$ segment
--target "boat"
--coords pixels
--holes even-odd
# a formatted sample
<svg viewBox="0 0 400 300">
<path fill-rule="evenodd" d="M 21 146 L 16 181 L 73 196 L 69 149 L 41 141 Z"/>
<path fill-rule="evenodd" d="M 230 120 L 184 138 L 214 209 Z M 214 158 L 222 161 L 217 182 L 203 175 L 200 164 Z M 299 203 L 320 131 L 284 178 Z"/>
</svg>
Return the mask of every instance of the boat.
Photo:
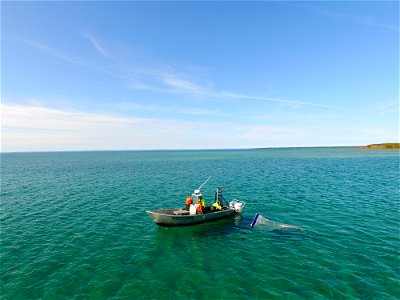
<svg viewBox="0 0 400 300">
<path fill-rule="evenodd" d="M 222 194 L 222 188 L 218 187 L 215 193 L 215 202 L 220 205 L 220 209 L 213 209 L 213 206 L 206 206 L 201 212 L 197 211 L 198 204 L 191 204 L 184 208 L 174 208 L 154 210 L 148 210 L 147 213 L 158 226 L 185 226 L 198 224 L 228 218 L 241 213 L 245 205 L 245 202 L 240 202 L 235 199 L 228 203 L 224 198 Z M 208 178 L 199 188 L 194 191 L 191 197 L 193 203 L 197 203 L 202 196 L 200 189 L 211 178 Z"/>
</svg>

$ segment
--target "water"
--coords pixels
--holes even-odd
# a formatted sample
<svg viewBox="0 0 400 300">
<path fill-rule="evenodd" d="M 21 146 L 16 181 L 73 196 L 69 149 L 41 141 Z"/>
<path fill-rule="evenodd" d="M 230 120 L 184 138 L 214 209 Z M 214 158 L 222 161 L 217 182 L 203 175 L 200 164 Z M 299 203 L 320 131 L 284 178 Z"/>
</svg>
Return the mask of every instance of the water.
<svg viewBox="0 0 400 300">
<path fill-rule="evenodd" d="M 228 299 L 400 299 L 400 245 L 399 152 L 383 151 L 361 151 L 350 149 L 271 149 L 263 150 L 46 153 L 1 154 L 1 299 Z M 242 217 L 189 227 L 163 228 L 156 226 L 144 212 L 148 209 L 184 206 L 185 197 L 209 177 L 213 178 L 202 188 L 207 204 L 212 200 L 215 186 L 225 186 L 225 198 L 247 201 Z M 269 220 L 301 227 L 304 231 L 274 230 L 267 226 L 256 226 L 252 231 L 249 226 L 256 212 Z"/>
</svg>

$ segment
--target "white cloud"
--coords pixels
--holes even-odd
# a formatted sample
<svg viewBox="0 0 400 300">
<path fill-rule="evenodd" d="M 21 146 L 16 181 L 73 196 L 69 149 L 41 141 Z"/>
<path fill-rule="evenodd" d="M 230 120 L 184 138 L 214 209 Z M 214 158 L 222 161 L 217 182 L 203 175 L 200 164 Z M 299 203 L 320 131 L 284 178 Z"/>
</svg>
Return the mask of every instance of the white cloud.
<svg viewBox="0 0 400 300">
<path fill-rule="evenodd" d="M 62 110 L 40 106 L 1 104 L 2 134 L 2 152 L 45 151 L 92 150 L 137 150 L 160 149 L 210 149 L 232 147 L 240 147 L 231 129 L 231 124 L 216 122 L 209 122 L 188 117 L 184 120 L 127 117 L 98 113 L 91 113 L 73 110 Z M 199 110 L 191 111 L 192 115 L 200 114 L 208 112 Z M 225 144 L 219 138 L 226 135 L 230 137 Z"/>
<path fill-rule="evenodd" d="M 337 126 L 333 124 L 314 126 L 294 123 L 282 126 L 270 124 L 266 121 L 253 125 L 241 125 L 234 121 L 206 121 L 195 118 L 188 118 L 184 120 L 164 119 L 152 119 L 129 117 L 69 110 L 65 111 L 53 108 L 23 105 L 17 105 L 1 104 L 2 128 L 2 152 L 25 151 L 98 150 L 135 150 L 158 149 L 212 149 L 266 147 L 301 146 L 363 145 L 377 142 L 398 141 L 398 130 L 375 127 L 367 127 L 362 124 L 355 126 L 348 124 Z"/>
<path fill-rule="evenodd" d="M 205 109 L 196 107 L 186 107 L 170 105 L 170 106 L 163 105 L 147 104 L 143 104 L 127 102 L 123 102 L 113 106 L 115 108 L 126 111 L 129 110 L 136 111 L 134 110 L 143 111 L 149 111 L 168 114 L 173 113 L 188 115 L 219 115 L 223 114 L 220 111 L 216 110 Z"/>
<path fill-rule="evenodd" d="M 100 43 L 96 38 L 85 32 L 86 33 L 82 33 L 82 36 L 88 39 L 96 50 L 104 57 L 106 58 L 110 58 L 111 56 L 100 44 Z"/>
<path fill-rule="evenodd" d="M 2 126 L 2 151 L 18 151 L 67 150 L 114 149 L 145 149 L 174 147 L 174 140 L 169 146 L 168 139 L 175 135 L 184 135 L 190 127 L 177 121 L 169 120 L 145 119 L 141 118 L 112 116 L 104 114 L 98 114 L 75 111 L 63 111 L 52 108 L 1 104 Z"/>
<path fill-rule="evenodd" d="M 175 70 L 174 67 L 166 65 L 158 67 L 150 66 L 138 67 L 132 68 L 128 71 L 120 69 L 112 72 L 102 67 L 87 62 L 79 58 L 59 50 L 40 43 L 29 41 L 25 41 L 29 44 L 48 53 L 66 61 L 95 69 L 124 81 L 128 81 L 131 88 L 138 90 L 154 91 L 164 93 L 176 93 L 189 94 L 197 96 L 212 97 L 216 99 L 230 98 L 245 101 L 266 101 L 289 105 L 293 107 L 308 106 L 318 107 L 328 109 L 340 110 L 359 111 L 351 108 L 290 99 L 254 96 L 227 91 L 219 91 L 213 88 L 211 82 L 206 85 L 197 83 L 195 80 L 190 80 L 188 76 L 181 70 Z M 110 54 L 101 47 L 98 41 L 89 35 L 85 35 L 92 43 L 97 50 L 105 57 L 110 57 Z"/>
<path fill-rule="evenodd" d="M 84 130 L 94 125 L 100 130 L 104 130 L 109 128 L 110 124 L 115 128 L 128 124 L 137 124 L 143 122 L 143 119 L 132 119 L 87 113 L 76 111 L 63 111 L 51 108 L 33 106 L 11 105 L 2 104 L 2 110 L 3 126 L 7 128 L 22 129 L 28 128 L 33 130 L 52 131 L 64 130 L 69 131 Z"/>
<path fill-rule="evenodd" d="M 170 66 L 161 66 L 157 67 L 151 66 L 133 68 L 128 72 L 128 76 L 132 88 L 140 90 L 148 90 L 171 93 L 185 93 L 201 95 L 205 95 L 210 92 L 208 86 L 203 86 L 193 81 L 188 79 L 188 76 L 185 76 L 182 71 L 175 70 Z"/>
<path fill-rule="evenodd" d="M 388 114 L 398 114 L 399 112 L 399 100 L 395 101 L 386 101 L 382 103 L 381 104 L 378 108 L 378 110 L 381 115 Z"/>
<path fill-rule="evenodd" d="M 174 89 L 177 89 L 183 91 L 187 91 L 195 93 L 204 93 L 204 88 L 188 80 L 177 78 L 177 77 L 173 75 L 169 75 L 163 79 L 163 82 L 168 86 Z"/>
<path fill-rule="evenodd" d="M 329 105 L 316 103 L 302 101 L 287 99 L 278 98 L 266 97 L 251 96 L 228 92 L 222 92 L 220 93 L 215 93 L 215 96 L 219 96 L 224 97 L 240 99 L 258 101 L 266 101 L 289 105 L 294 106 L 311 106 L 325 108 L 329 109 L 350 110 L 354 110 L 346 107 Z"/>
<path fill-rule="evenodd" d="M 292 126 L 281 126 L 261 125 L 256 126 L 252 126 L 240 127 L 235 128 L 235 129 L 242 140 L 247 140 L 253 143 L 256 142 L 259 144 L 266 143 L 275 143 L 284 144 L 291 143 L 294 141 L 304 140 L 307 134 L 307 130 L 303 127 L 299 128 Z"/>
<path fill-rule="evenodd" d="M 70 54 L 58 49 L 38 42 L 27 40 L 24 42 L 49 54 L 65 61 L 71 63 L 100 71 L 114 77 L 121 78 L 123 78 L 122 77 L 100 66 L 87 61 L 79 57 Z"/>
<path fill-rule="evenodd" d="M 289 133 L 291 128 L 253 128 L 249 127 L 235 128 L 231 122 L 207 122 L 203 120 L 189 119 L 185 121 L 177 120 L 150 119 L 131 117 L 125 117 L 76 111 L 64 111 L 52 108 L 32 106 L 1 104 L 2 126 L 2 151 L 8 152 L 17 151 L 47 151 L 70 150 L 101 150 L 178 149 L 201 149 L 250 147 L 262 145 L 265 140 L 272 140 L 278 143 L 278 137 Z M 196 113 L 203 113 L 201 110 Z"/>
<path fill-rule="evenodd" d="M 373 17 L 366 15 L 358 15 L 338 12 L 330 9 L 320 8 L 323 6 L 317 6 L 310 4 L 306 4 L 298 2 L 282 2 L 281 5 L 285 5 L 297 7 L 306 9 L 313 12 L 321 15 L 350 21 L 364 26 L 382 28 L 397 31 L 399 31 L 399 27 L 395 25 L 389 24 L 383 21 L 381 21 Z"/>
<path fill-rule="evenodd" d="M 25 40 L 26 43 L 34 47 L 52 55 L 61 59 L 68 62 L 81 65 L 88 67 L 94 67 L 90 64 L 89 64 L 80 58 L 60 50 L 38 42 L 27 40 Z"/>
</svg>

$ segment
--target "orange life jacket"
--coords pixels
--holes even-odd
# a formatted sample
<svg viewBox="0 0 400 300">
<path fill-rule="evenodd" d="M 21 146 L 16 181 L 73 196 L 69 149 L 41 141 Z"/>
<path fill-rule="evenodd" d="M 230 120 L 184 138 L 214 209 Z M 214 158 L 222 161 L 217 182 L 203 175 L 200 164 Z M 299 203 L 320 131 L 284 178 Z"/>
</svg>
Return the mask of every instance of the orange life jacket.
<svg viewBox="0 0 400 300">
<path fill-rule="evenodd" d="M 201 204 L 199 203 L 197 207 L 197 211 L 200 212 L 202 212 L 202 208 L 203 208 Z"/>
<path fill-rule="evenodd" d="M 188 205 L 192 204 L 192 196 L 191 198 L 190 196 L 186 198 L 186 205 Z"/>
</svg>

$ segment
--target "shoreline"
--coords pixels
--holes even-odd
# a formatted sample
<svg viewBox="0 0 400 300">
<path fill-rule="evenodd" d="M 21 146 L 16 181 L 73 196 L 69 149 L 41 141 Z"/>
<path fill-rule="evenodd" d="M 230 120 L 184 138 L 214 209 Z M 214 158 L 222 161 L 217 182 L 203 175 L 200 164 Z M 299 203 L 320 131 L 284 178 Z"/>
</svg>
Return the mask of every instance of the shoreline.
<svg viewBox="0 0 400 300">
<path fill-rule="evenodd" d="M 94 152 L 148 152 L 161 151 L 165 152 L 182 151 L 228 151 L 253 150 L 269 150 L 292 149 L 343 149 L 366 150 L 400 150 L 400 143 L 386 143 L 382 144 L 372 144 L 365 146 L 353 145 L 355 146 L 280 146 L 245 148 L 225 148 L 183 149 L 102 149 L 94 150 L 96 149 L 78 150 L 43 150 L 21 151 L 0 151 L 0 154 L 19 153 L 71 153 Z"/>
<path fill-rule="evenodd" d="M 395 151 L 399 151 L 400 149 L 400 143 L 382 143 L 380 144 L 371 144 L 366 146 L 362 146 L 355 149 L 359 150 L 384 150 Z"/>
</svg>

